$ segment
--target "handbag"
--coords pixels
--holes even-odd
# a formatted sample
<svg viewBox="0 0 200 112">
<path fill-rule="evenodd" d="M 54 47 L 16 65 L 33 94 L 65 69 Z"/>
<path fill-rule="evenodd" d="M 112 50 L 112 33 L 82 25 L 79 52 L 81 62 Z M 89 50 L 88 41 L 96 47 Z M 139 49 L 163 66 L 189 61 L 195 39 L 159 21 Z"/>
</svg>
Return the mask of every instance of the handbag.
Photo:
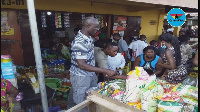
<svg viewBox="0 0 200 112">
<path fill-rule="evenodd" d="M 187 73 L 188 73 L 185 65 L 181 65 L 178 67 L 176 68 L 178 69 L 168 70 L 167 77 L 166 76 L 165 80 L 173 84 L 177 84 L 182 82 L 183 80 L 187 78 Z"/>
</svg>

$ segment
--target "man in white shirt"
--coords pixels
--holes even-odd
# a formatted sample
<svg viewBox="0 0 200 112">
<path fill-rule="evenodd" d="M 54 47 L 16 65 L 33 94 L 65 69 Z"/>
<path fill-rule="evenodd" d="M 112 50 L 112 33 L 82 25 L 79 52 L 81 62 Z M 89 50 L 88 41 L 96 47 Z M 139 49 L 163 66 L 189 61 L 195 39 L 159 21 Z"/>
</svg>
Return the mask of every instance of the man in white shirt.
<svg viewBox="0 0 200 112">
<path fill-rule="evenodd" d="M 143 53 L 143 49 L 149 45 L 145 42 L 146 40 L 146 36 L 144 35 L 140 35 L 140 38 L 136 41 L 132 42 L 129 46 L 129 50 L 131 57 L 131 63 L 132 61 L 131 65 L 133 65 L 133 63 L 138 55 L 144 54 Z"/>
</svg>

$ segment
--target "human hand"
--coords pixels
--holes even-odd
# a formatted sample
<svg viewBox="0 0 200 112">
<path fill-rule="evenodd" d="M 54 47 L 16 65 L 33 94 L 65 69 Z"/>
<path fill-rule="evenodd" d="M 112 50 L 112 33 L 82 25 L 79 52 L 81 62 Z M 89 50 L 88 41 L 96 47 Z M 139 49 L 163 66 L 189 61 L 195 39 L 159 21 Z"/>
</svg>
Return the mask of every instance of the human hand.
<svg viewBox="0 0 200 112">
<path fill-rule="evenodd" d="M 105 71 L 106 77 L 108 76 L 111 77 L 117 75 L 119 75 L 119 73 L 113 70 L 106 69 L 108 70 Z"/>
<path fill-rule="evenodd" d="M 11 96 L 9 96 L 8 95 L 7 100 L 9 103 L 13 103 L 15 100 L 15 98 Z"/>
</svg>

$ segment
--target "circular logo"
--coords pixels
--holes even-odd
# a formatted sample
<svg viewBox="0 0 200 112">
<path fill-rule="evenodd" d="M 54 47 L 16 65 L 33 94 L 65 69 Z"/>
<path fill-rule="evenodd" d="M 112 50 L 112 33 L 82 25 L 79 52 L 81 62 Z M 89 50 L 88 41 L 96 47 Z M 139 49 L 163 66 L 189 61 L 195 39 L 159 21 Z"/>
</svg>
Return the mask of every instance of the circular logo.
<svg viewBox="0 0 200 112">
<path fill-rule="evenodd" d="M 186 20 L 186 16 L 184 11 L 182 9 L 178 8 L 174 8 L 170 10 L 167 15 L 167 20 L 170 25 L 176 27 L 180 26 L 184 24 Z"/>
</svg>

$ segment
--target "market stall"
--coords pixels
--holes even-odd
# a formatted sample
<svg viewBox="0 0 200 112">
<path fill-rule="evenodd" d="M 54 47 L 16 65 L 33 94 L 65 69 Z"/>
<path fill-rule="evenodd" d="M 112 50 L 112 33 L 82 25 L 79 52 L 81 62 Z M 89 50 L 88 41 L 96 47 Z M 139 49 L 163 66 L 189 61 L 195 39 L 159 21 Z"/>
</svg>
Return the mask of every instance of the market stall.
<svg viewBox="0 0 200 112">
<path fill-rule="evenodd" d="M 155 112 L 198 112 L 198 82 L 197 77 L 198 73 L 194 72 L 191 72 L 187 79 L 184 80 L 183 83 L 175 84 L 171 84 L 166 81 L 155 76 L 149 76 L 147 72 L 141 67 L 136 67 L 136 70 L 132 71 L 127 74 L 128 76 L 126 80 L 121 80 L 117 79 L 112 81 L 100 82 L 97 87 L 90 88 L 87 92 L 88 95 L 87 100 L 82 103 L 75 106 L 68 110 L 62 112 L 71 112 L 79 110 L 88 105 L 89 109 L 90 111 L 92 102 L 95 106 L 95 110 L 90 112 L 100 111 L 101 112 L 106 110 L 106 112 L 122 112 L 121 109 L 127 108 L 126 112 L 130 111 L 134 112 L 138 111 Z"/>
<path fill-rule="evenodd" d="M 1 55 L 1 67 L 2 65 L 1 72 L 1 78 L 3 78 L 11 82 L 14 87 L 18 88 L 19 91 L 21 95 L 21 99 L 20 104 L 21 102 L 21 108 L 24 110 L 31 109 L 32 111 L 37 110 L 37 106 L 38 106 L 40 111 L 41 106 L 38 105 L 42 105 L 41 104 L 41 94 L 40 96 L 41 91 L 39 88 L 39 83 L 37 71 L 35 66 L 23 67 L 25 66 L 18 66 L 14 64 L 11 60 L 12 60 L 11 56 L 7 55 Z M 49 106 L 58 106 L 58 104 L 51 103 L 59 100 L 63 100 L 67 101 L 68 97 L 69 97 L 69 93 L 71 86 L 71 84 L 69 80 L 69 73 L 67 69 L 66 71 L 64 67 L 59 66 L 56 68 L 48 68 L 46 64 L 45 63 L 43 68 L 44 72 L 44 76 L 47 94 L 47 99 Z M 68 103 L 64 104 L 67 105 L 67 104 Z M 54 104 L 52 105 L 49 104 Z"/>
</svg>

